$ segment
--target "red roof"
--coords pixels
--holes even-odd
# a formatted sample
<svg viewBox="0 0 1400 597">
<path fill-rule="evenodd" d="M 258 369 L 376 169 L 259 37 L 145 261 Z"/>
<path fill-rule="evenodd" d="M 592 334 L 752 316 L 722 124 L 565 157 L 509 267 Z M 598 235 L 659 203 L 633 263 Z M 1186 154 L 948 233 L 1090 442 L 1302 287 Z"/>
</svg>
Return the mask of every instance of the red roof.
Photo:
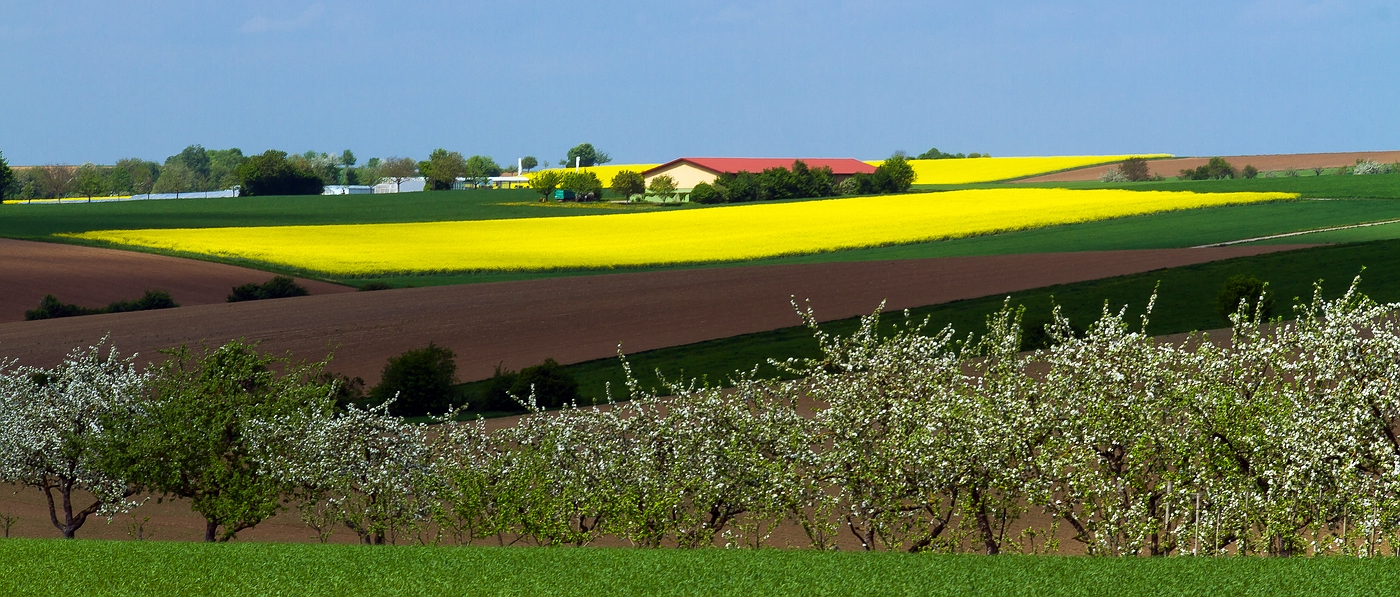
<svg viewBox="0 0 1400 597">
<path fill-rule="evenodd" d="M 876 168 L 864 162 L 851 158 L 679 158 L 648 170 L 643 175 L 655 172 L 672 166 L 684 162 L 718 174 L 723 173 L 736 173 L 742 171 L 757 173 L 769 168 L 779 167 L 791 169 L 794 161 L 800 160 L 813 169 L 829 167 L 834 175 L 849 175 L 857 173 L 874 173 Z"/>
</svg>

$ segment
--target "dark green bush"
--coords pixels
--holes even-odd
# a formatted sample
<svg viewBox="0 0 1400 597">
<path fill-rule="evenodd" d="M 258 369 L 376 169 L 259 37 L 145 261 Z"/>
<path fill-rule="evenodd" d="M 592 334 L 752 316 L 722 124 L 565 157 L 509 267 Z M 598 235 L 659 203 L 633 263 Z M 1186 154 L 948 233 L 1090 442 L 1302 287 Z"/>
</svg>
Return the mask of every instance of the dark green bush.
<svg viewBox="0 0 1400 597">
<path fill-rule="evenodd" d="M 392 289 L 392 286 L 384 282 L 375 281 L 367 283 L 359 287 L 358 291 L 375 291 Z"/>
<path fill-rule="evenodd" d="M 1128 181 L 1139 182 L 1152 180 L 1150 169 L 1146 159 L 1139 157 L 1132 157 L 1123 161 L 1119 167 L 1119 171 Z"/>
<path fill-rule="evenodd" d="M 536 396 L 536 404 L 542 408 L 557 408 L 579 400 L 578 383 L 560 364 L 550 357 L 538 365 L 525 368 L 518 372 L 504 369 L 498 365 L 493 376 L 487 383 L 482 396 L 479 410 L 496 411 L 518 411 L 524 409 L 511 396 L 526 400 L 530 394 L 532 385 Z"/>
<path fill-rule="evenodd" d="M 1243 178 L 1249 179 L 1253 179 L 1257 177 L 1259 173 L 1258 169 L 1251 165 L 1246 165 L 1241 172 Z"/>
<path fill-rule="evenodd" d="M 1217 313 L 1226 320 L 1237 311 L 1242 300 L 1247 302 L 1246 312 L 1248 317 L 1253 318 L 1259 309 L 1261 318 L 1267 319 L 1272 316 L 1274 304 L 1272 294 L 1265 292 L 1268 284 L 1251 275 L 1234 275 L 1225 282 L 1218 295 Z M 1260 300 L 1262 296 L 1263 302 L 1260 309 Z"/>
<path fill-rule="evenodd" d="M 724 202 L 724 196 L 716 187 L 708 183 L 700 182 L 692 190 L 690 194 L 690 201 L 694 203 L 707 204 L 716 204 Z"/>
<path fill-rule="evenodd" d="M 179 306 L 168 292 L 159 290 L 147 290 L 140 298 L 130 301 L 116 301 L 103 308 L 87 308 L 72 304 L 65 304 L 53 295 L 45 295 L 36 309 L 25 311 L 25 320 L 36 320 L 77 316 L 173 308 Z"/>
<path fill-rule="evenodd" d="M 285 276 L 276 276 L 264 284 L 249 283 L 234 287 L 231 294 L 227 298 L 227 302 L 235 302 L 305 296 L 309 294 L 308 290 L 295 282 L 292 278 Z"/>
<path fill-rule="evenodd" d="M 423 349 L 409 350 L 396 357 L 391 357 L 382 372 L 381 382 L 370 391 L 374 404 L 381 404 L 397 395 L 397 399 L 389 406 L 389 412 L 397 416 L 419 416 L 444 414 L 458 403 L 455 355 L 450 349 L 430 344 Z"/>
<path fill-rule="evenodd" d="M 318 174 L 300 169 L 294 162 L 288 160 L 285 152 L 270 150 L 260 155 L 249 158 L 236 168 L 235 174 L 240 184 L 240 196 L 292 195 L 320 195 L 324 189 L 324 183 Z"/>
<path fill-rule="evenodd" d="M 1181 169 L 1180 174 L 1181 178 L 1187 180 L 1204 180 L 1227 179 L 1235 178 L 1236 174 L 1235 168 L 1222 157 L 1212 157 L 1206 164 L 1193 169 Z"/>
</svg>

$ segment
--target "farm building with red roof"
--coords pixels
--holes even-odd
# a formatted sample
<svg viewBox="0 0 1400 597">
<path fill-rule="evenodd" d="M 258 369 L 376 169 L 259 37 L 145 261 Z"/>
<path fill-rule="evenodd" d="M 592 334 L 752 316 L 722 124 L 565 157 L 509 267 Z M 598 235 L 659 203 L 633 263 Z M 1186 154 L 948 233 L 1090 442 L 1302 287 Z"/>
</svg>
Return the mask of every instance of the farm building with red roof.
<svg viewBox="0 0 1400 597">
<path fill-rule="evenodd" d="M 802 161 L 811 169 L 830 168 L 837 182 L 857 173 L 875 173 L 875 167 L 853 158 L 679 158 L 644 171 L 642 175 L 648 185 L 657 176 L 668 175 L 675 181 L 678 189 L 683 190 L 693 189 L 699 182 L 712 183 L 720 174 L 731 174 L 743 171 L 757 173 L 766 169 L 778 167 L 791 169 L 795 161 Z"/>
</svg>

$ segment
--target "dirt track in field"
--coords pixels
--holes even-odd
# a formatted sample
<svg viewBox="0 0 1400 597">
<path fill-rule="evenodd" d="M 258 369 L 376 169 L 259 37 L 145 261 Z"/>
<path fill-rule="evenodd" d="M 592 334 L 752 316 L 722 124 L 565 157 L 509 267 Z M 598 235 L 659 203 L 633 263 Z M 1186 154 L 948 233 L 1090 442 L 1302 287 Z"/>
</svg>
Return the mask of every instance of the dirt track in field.
<svg viewBox="0 0 1400 597">
<path fill-rule="evenodd" d="M 0 305 L 0 322 L 23 321 L 25 311 L 36 307 L 44 295 L 52 294 L 64 302 L 91 308 L 103 307 L 115 301 L 137 299 L 148 289 L 166 290 L 182 306 L 224 303 L 232 287 L 249 282 L 265 282 L 275 274 L 242 267 L 135 252 L 63 244 L 0 239 Z M 352 292 L 353 288 L 324 282 L 298 279 L 313 295 Z"/>
<path fill-rule="evenodd" d="M 1261 171 L 1280 171 L 1292 168 L 1302 170 L 1318 167 L 1331 168 L 1354 165 L 1358 159 L 1367 159 L 1385 164 L 1400 162 L 1400 151 L 1363 152 L 1222 156 L 1238 170 L 1247 165 L 1252 165 Z M 1041 182 L 1096 181 L 1110 168 L 1119 165 L 1115 163 L 1084 168 L 1023 179 L 1014 182 Z M 1192 157 L 1148 161 L 1152 174 L 1167 177 L 1179 176 L 1180 170 L 1205 165 L 1210 157 Z"/>
<path fill-rule="evenodd" d="M 320 360 L 336 345 L 332 370 L 376 383 L 387 358 L 432 342 L 456 351 L 461 380 L 488 378 L 497 362 L 516 369 L 552 357 L 563 363 L 611 357 L 620 345 L 629 353 L 799 325 L 788 298 L 809 299 L 822 321 L 868 314 L 883 300 L 894 310 L 1295 248 L 1285 245 L 1212 248 L 1014 255 L 890 261 L 717 268 L 590 276 L 323 295 L 266 301 L 211 304 L 174 309 L 0 324 L 0 356 L 18 358 L 22 364 L 52 366 L 70 349 L 92 343 L 108 333 L 122 353 L 140 352 L 142 362 L 158 357 L 156 350 L 181 344 L 218 343 L 240 337 L 261 342 L 263 349 Z"/>
</svg>

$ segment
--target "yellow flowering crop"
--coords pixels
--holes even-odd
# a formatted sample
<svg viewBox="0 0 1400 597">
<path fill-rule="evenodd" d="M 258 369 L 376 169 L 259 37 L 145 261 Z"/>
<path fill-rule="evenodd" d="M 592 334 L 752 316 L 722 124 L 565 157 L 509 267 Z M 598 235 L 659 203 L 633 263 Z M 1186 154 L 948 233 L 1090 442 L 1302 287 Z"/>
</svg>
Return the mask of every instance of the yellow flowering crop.
<svg viewBox="0 0 1400 597">
<path fill-rule="evenodd" d="M 338 275 L 360 275 L 399 272 L 597 268 L 740 260 L 950 238 L 1165 211 L 1293 198 L 1297 195 L 1282 193 L 1220 193 L 1012 188 L 850 198 L 639 213 L 449 222 L 186 229 L 113 230 L 72 234 L 77 238 L 205 255 L 246 259 Z"/>
<path fill-rule="evenodd" d="M 605 165 L 579 168 L 579 172 L 592 172 L 601 180 L 603 187 L 610 187 L 613 178 L 619 171 L 628 170 L 639 173 L 652 168 L 660 164 L 618 164 L 616 165 Z M 562 174 L 575 171 L 572 167 L 554 169 L 537 171 L 530 174 L 531 177 L 540 173 L 553 170 Z"/>
<path fill-rule="evenodd" d="M 1131 157 L 1159 158 L 1172 156 L 1165 154 L 1144 154 L 1133 156 L 1128 155 L 1114 156 L 1066 156 L 945 159 L 935 160 L 908 160 L 916 174 L 915 184 L 962 184 L 998 181 L 1121 161 Z M 878 166 L 882 161 L 866 162 Z"/>
</svg>

